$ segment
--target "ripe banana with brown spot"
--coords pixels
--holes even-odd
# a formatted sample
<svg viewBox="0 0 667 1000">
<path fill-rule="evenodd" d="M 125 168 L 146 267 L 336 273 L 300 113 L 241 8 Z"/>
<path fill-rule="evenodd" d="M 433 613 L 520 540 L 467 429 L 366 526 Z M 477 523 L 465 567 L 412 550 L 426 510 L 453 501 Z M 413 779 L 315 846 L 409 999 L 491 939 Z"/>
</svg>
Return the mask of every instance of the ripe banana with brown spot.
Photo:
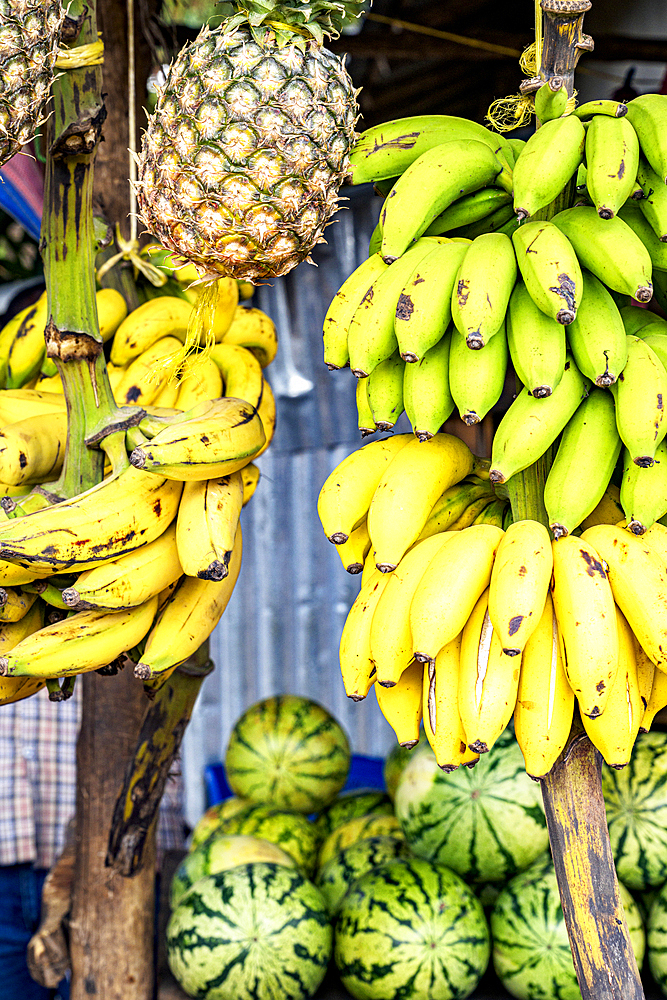
<svg viewBox="0 0 667 1000">
<path fill-rule="evenodd" d="M 220 581 L 227 575 L 243 501 L 243 479 L 239 471 L 228 476 L 204 481 L 189 482 L 184 485 L 176 522 L 175 541 L 182 570 L 186 575 L 207 580 Z"/>
<path fill-rule="evenodd" d="M 489 590 L 488 607 L 489 616 L 504 653 L 511 657 L 520 654 L 540 622 L 549 590 L 553 566 L 551 543 L 548 531 L 540 522 L 531 520 L 520 520 L 514 522 L 507 530 L 500 541 L 493 566 Z"/>
<path fill-rule="evenodd" d="M 116 366 L 125 367 L 149 349 L 156 341 L 166 337 L 178 339 L 180 348 L 185 339 L 192 312 L 192 304 L 181 298 L 173 296 L 159 296 L 144 303 L 135 309 L 121 322 L 115 333 L 111 350 L 111 362 Z"/>
<path fill-rule="evenodd" d="M 158 339 L 127 367 L 113 388 L 114 398 L 119 405 L 133 404 L 138 405 L 151 404 L 168 381 L 168 373 L 164 363 L 181 347 L 180 341 L 170 335 Z"/>
</svg>

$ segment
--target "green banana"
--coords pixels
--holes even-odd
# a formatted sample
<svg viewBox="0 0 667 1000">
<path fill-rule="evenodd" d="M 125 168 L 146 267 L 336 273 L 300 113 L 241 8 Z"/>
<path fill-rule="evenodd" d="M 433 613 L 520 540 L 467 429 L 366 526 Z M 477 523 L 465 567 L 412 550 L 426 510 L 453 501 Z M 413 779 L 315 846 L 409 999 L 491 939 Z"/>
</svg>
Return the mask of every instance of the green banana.
<svg viewBox="0 0 667 1000">
<path fill-rule="evenodd" d="M 667 323 L 664 327 L 656 323 L 644 327 L 636 334 L 647 346 L 651 348 L 667 371 L 667 330 Z"/>
<path fill-rule="evenodd" d="M 449 386 L 449 356 L 452 333 L 449 329 L 443 336 L 440 341 L 426 352 L 421 360 L 413 364 L 406 364 L 404 369 L 403 396 L 405 410 L 415 434 L 423 442 L 434 436 L 453 412 L 454 405 Z"/>
<path fill-rule="evenodd" d="M 653 276 L 654 282 L 654 294 L 657 303 L 663 311 L 667 313 L 667 272 L 661 271 L 656 269 Z"/>
<path fill-rule="evenodd" d="M 582 291 L 582 277 L 580 264 L 574 248 L 565 235 L 552 222 L 537 221 L 519 226 L 512 238 L 519 269 L 529 295 L 540 310 L 563 325 L 571 324 L 575 318 Z"/>
<path fill-rule="evenodd" d="M 403 376 L 405 363 L 397 351 L 389 358 L 378 365 L 371 373 L 367 380 L 362 381 L 368 381 L 367 396 L 375 424 L 379 431 L 384 432 L 391 430 L 404 410 L 403 399 Z"/>
<path fill-rule="evenodd" d="M 509 165 L 513 167 L 513 164 L 516 160 L 525 146 L 527 141 L 516 138 L 508 138 L 507 142 L 510 147 L 514 155 L 513 162 Z"/>
<path fill-rule="evenodd" d="M 495 484 L 506 482 L 511 476 L 531 465 L 541 457 L 562 431 L 587 393 L 590 383 L 578 370 L 572 356 L 567 354 L 561 382 L 549 397 L 538 400 L 529 395 L 527 389 L 523 388 L 502 419 L 494 436 L 491 462 L 490 481 Z"/>
<path fill-rule="evenodd" d="M 627 115 L 637 134 L 642 151 L 653 169 L 665 184 L 667 181 L 667 95 L 657 94 L 646 94 L 638 97 L 629 102 L 627 106 Z"/>
<path fill-rule="evenodd" d="M 510 173 L 487 144 L 475 140 L 456 140 L 440 145 L 424 153 L 408 167 L 395 184 L 381 211 L 382 239 L 380 254 L 388 265 L 403 254 L 413 241 L 421 236 L 436 217 L 461 196 L 494 183 L 511 191 Z"/>
<path fill-rule="evenodd" d="M 349 326 L 356 310 L 363 301 L 376 278 L 386 270 L 387 266 L 378 254 L 373 254 L 350 275 L 337 292 L 328 309 L 323 324 L 324 358 L 325 363 L 330 370 L 334 370 L 346 367 L 349 363 L 347 340 Z"/>
<path fill-rule="evenodd" d="M 651 311 L 640 307 L 632 306 L 623 306 L 620 310 L 620 314 L 623 321 L 626 334 L 631 335 L 641 336 L 641 330 L 645 327 L 663 326 L 665 334 L 667 331 L 667 322 Z"/>
<path fill-rule="evenodd" d="M 386 269 L 375 278 L 355 311 L 349 324 L 347 343 L 351 368 L 356 377 L 367 377 L 378 364 L 391 356 L 398 347 L 394 326 L 395 317 L 398 300 L 404 286 L 417 265 L 444 238 L 432 237 L 420 239 L 398 262 Z"/>
<path fill-rule="evenodd" d="M 560 212 L 551 221 L 570 241 L 582 266 L 587 268 L 610 288 L 632 297 L 641 302 L 648 302 L 652 296 L 651 271 L 651 259 L 644 245 L 619 215 L 607 220 L 600 218 L 593 207 L 576 207 Z"/>
<path fill-rule="evenodd" d="M 369 257 L 378 254 L 381 246 L 382 234 L 382 228 L 379 220 L 372 233 L 369 241 L 368 252 Z"/>
<path fill-rule="evenodd" d="M 515 254 L 510 239 L 502 234 L 488 234 L 477 237 L 468 248 L 459 269 L 452 293 L 451 310 L 452 319 L 458 331 L 465 339 L 468 347 L 474 350 L 482 349 L 503 325 L 509 299 L 516 280 L 517 271 Z"/>
<path fill-rule="evenodd" d="M 497 402 L 502 394 L 507 369 L 508 347 L 504 324 L 482 350 L 470 350 L 463 338 L 454 333 L 451 342 L 449 358 L 449 381 L 450 391 L 461 418 L 468 425 L 479 423 Z"/>
<path fill-rule="evenodd" d="M 519 280 L 515 286 L 510 299 L 507 316 L 507 337 L 510 356 L 517 375 L 530 394 L 537 398 L 544 398 L 550 396 L 559 383 L 564 369 L 566 353 L 566 339 L 564 327 L 538 308 L 529 294 L 523 281 Z"/>
<path fill-rule="evenodd" d="M 404 118 L 383 123 L 367 130 L 360 135 L 351 152 L 346 182 L 355 185 L 400 176 L 423 153 L 442 143 L 457 139 L 472 139 L 486 143 L 500 158 L 507 160 L 506 154 L 508 143 L 503 137 L 468 119 L 444 115 L 424 115 Z"/>
<path fill-rule="evenodd" d="M 614 400 L 610 394 L 594 387 L 579 406 L 563 430 L 557 453 L 547 478 L 544 491 L 544 501 L 549 520 L 549 526 L 557 539 L 569 534 L 597 507 L 607 487 L 622 447 L 616 424 Z"/>
<path fill-rule="evenodd" d="M 506 500 L 496 499 L 482 509 L 471 524 L 491 524 L 503 529 L 505 510 L 508 505 Z"/>
<path fill-rule="evenodd" d="M 638 203 L 640 210 L 652 228 L 661 243 L 667 242 L 667 186 L 652 168 L 646 160 L 642 157 L 639 162 L 637 173 L 637 180 L 641 185 L 643 197 Z"/>
<path fill-rule="evenodd" d="M 452 230 L 475 223 L 487 218 L 495 213 L 497 209 L 510 205 L 512 200 L 510 194 L 498 188 L 489 187 L 481 189 L 456 200 L 430 224 L 425 233 L 426 236 L 448 233 Z"/>
<path fill-rule="evenodd" d="M 661 242 L 639 206 L 642 202 L 630 199 L 619 210 L 618 215 L 635 234 L 639 238 L 649 254 L 654 271 L 667 271 L 667 244 Z M 654 276 L 654 283 L 661 278 Z"/>
<path fill-rule="evenodd" d="M 656 449 L 667 433 L 667 424 L 664 420 L 664 402 L 667 398 L 667 372 L 654 351 L 638 337 L 628 335 L 628 360 L 625 368 L 618 380 L 611 388 L 616 402 L 616 418 L 619 434 L 636 465 L 646 468 L 653 465 Z"/>
<path fill-rule="evenodd" d="M 526 219 L 548 205 L 558 196 L 582 162 L 585 142 L 585 129 L 577 117 L 571 115 L 544 123 L 530 138 L 514 164 L 513 179 L 514 210 L 519 219 Z"/>
<path fill-rule="evenodd" d="M 623 474 L 620 492 L 620 499 L 626 520 L 626 527 L 635 534 L 644 534 L 656 521 L 667 513 L 667 442 L 663 440 L 655 451 L 655 463 L 647 468 L 641 468 L 634 463 L 628 451 L 624 453 Z"/>
<path fill-rule="evenodd" d="M 622 318 L 612 297 L 605 287 L 593 274 L 584 270 L 582 299 L 575 320 L 567 328 L 567 340 L 579 370 L 599 387 L 608 387 L 614 383 L 624 368 L 627 361 L 627 340 Z"/>
<path fill-rule="evenodd" d="M 450 233 L 450 237 L 460 237 L 472 240 L 483 234 L 497 232 L 505 232 L 505 235 L 511 235 L 504 231 L 511 223 L 518 227 L 518 222 L 511 204 L 501 206 L 489 215 L 478 221 L 454 230 Z"/>
<path fill-rule="evenodd" d="M 581 105 L 575 109 L 574 115 L 581 119 L 599 115 L 615 117 L 622 117 L 626 115 L 628 111 L 628 107 L 625 103 L 609 100 L 595 100 Z"/>
<path fill-rule="evenodd" d="M 585 151 L 587 170 L 586 182 L 588 193 L 600 217 L 604 219 L 612 218 L 627 199 L 632 195 L 635 185 L 639 160 L 639 144 L 636 133 L 627 118 L 616 118 L 597 114 L 586 130 Z"/>
<path fill-rule="evenodd" d="M 475 483 L 464 480 L 445 491 L 435 503 L 420 534 L 418 541 L 447 530 L 455 523 L 474 502 L 483 499 L 489 504 L 495 497 L 493 489 L 489 483 Z"/>
<path fill-rule="evenodd" d="M 512 511 L 511 504 L 507 504 L 503 517 L 503 522 L 502 526 L 504 531 L 514 522 Z"/>
<path fill-rule="evenodd" d="M 568 100 L 568 92 L 562 77 L 555 76 L 544 83 L 534 95 L 534 107 L 537 120 L 541 124 L 558 119 L 565 113 Z"/>
<path fill-rule="evenodd" d="M 376 432 L 377 430 L 368 398 L 368 392 L 369 378 L 356 379 L 356 388 L 355 392 L 358 421 L 358 429 L 360 430 L 362 439 L 367 437 Z"/>
<path fill-rule="evenodd" d="M 468 244 L 457 242 L 445 242 L 435 248 L 419 262 L 402 289 L 397 302 L 394 327 L 401 357 L 407 362 L 413 363 L 423 359 L 426 353 L 440 341 L 450 323 L 452 295 L 460 265 L 468 249 Z"/>
</svg>

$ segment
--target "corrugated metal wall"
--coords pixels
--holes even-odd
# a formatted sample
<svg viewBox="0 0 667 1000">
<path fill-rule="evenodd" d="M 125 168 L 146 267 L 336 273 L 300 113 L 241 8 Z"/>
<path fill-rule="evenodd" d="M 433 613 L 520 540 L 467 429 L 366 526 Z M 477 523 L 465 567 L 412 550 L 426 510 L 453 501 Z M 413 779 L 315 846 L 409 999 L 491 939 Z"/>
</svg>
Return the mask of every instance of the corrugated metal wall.
<svg viewBox="0 0 667 1000">
<path fill-rule="evenodd" d="M 338 668 L 338 646 L 345 618 L 359 588 L 359 578 L 347 575 L 333 546 L 326 540 L 315 510 L 321 484 L 337 464 L 360 444 L 354 397 L 355 381 L 349 370 L 329 373 L 322 361 L 322 320 L 335 291 L 367 254 L 368 241 L 379 214 L 381 201 L 364 188 L 352 191 L 348 209 L 338 213 L 337 222 L 326 230 L 328 244 L 318 247 L 314 256 L 319 267 L 303 264 L 284 278 L 258 290 L 252 302 L 273 317 L 279 333 L 279 353 L 267 374 L 277 399 L 278 429 L 270 449 L 258 461 L 262 474 L 258 490 L 243 514 L 244 549 L 241 573 L 233 597 L 211 641 L 211 654 L 217 668 L 205 682 L 184 741 L 183 766 L 186 788 L 186 817 L 191 824 L 204 809 L 203 769 L 207 763 L 222 759 L 232 725 L 244 709 L 258 699 L 282 691 L 312 696 L 332 711 L 348 731 L 355 752 L 381 756 L 393 743 L 394 735 L 381 716 L 372 693 L 367 701 L 355 704 L 346 698 Z"/>
</svg>

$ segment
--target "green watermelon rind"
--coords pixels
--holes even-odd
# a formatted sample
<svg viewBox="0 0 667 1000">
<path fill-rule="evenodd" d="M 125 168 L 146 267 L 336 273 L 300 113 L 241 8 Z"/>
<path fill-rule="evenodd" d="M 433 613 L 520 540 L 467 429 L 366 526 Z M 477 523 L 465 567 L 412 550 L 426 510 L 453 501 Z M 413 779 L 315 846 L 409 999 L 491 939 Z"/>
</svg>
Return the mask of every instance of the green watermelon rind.
<svg viewBox="0 0 667 1000">
<path fill-rule="evenodd" d="M 317 877 L 316 884 L 322 893 L 329 908 L 330 913 L 334 916 L 345 894 L 358 879 L 368 872 L 392 860 L 410 857 L 412 853 L 404 839 L 395 838 L 390 836 L 376 836 L 357 841 L 341 851 L 324 865 Z"/>
<path fill-rule="evenodd" d="M 332 951 L 332 930 L 325 903 L 318 889 L 294 868 L 260 862 L 236 867 L 198 881 L 172 913 L 167 929 L 167 952 L 170 969 L 182 987 L 190 996 L 216 1000 L 306 1000 L 315 993 L 325 975 Z"/>
<path fill-rule="evenodd" d="M 372 813 L 351 819 L 337 827 L 324 841 L 321 845 L 318 857 L 318 872 L 322 869 L 324 865 L 352 843 L 375 836 L 387 835 L 404 839 L 398 820 L 394 815 Z"/>
<path fill-rule="evenodd" d="M 319 840 L 314 824 L 301 813 L 293 813 L 266 805 L 251 804 L 220 823 L 219 827 L 202 844 L 218 836 L 236 834 L 255 836 L 276 844 L 293 857 L 299 867 L 309 877 L 314 871 L 317 863 Z"/>
<path fill-rule="evenodd" d="M 349 820 L 363 815 L 378 814 L 393 815 L 393 804 L 386 792 L 375 789 L 357 789 L 340 794 L 317 818 L 314 822 L 322 841 L 338 827 Z"/>
</svg>

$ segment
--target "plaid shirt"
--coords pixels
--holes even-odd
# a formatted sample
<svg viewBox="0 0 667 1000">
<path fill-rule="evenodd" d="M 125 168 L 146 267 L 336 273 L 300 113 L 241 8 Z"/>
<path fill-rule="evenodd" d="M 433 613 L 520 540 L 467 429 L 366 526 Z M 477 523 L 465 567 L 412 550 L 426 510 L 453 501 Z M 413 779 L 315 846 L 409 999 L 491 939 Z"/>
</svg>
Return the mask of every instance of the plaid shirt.
<svg viewBox="0 0 667 1000">
<path fill-rule="evenodd" d="M 45 689 L 30 698 L 0 707 L 0 866 L 32 861 L 39 868 L 49 869 L 62 849 L 65 827 L 75 810 L 76 788 L 76 744 L 81 717 L 81 686 L 76 686 L 74 696 L 64 703 L 51 703 Z M 184 840 L 181 794 L 180 768 L 172 768 L 161 804 L 157 835 L 159 851 L 182 848 Z"/>
</svg>

